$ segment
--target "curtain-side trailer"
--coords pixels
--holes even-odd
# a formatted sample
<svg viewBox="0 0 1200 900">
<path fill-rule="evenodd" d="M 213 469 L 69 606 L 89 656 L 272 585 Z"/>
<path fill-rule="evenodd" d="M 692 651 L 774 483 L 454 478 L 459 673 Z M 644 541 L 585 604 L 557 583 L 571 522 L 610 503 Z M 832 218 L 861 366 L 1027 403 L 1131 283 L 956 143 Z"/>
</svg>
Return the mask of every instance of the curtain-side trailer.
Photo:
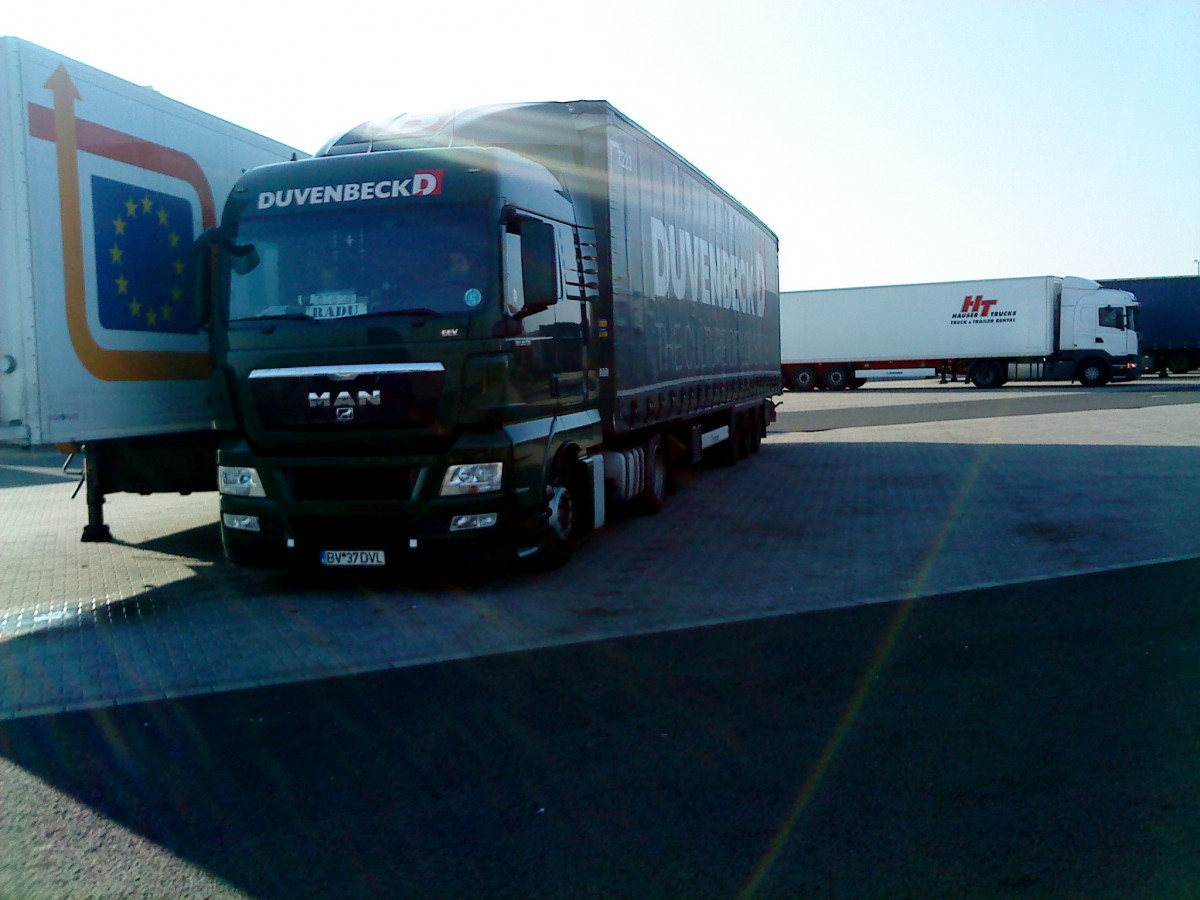
<svg viewBox="0 0 1200 900">
<path fill-rule="evenodd" d="M 105 493 L 216 490 L 216 441 L 208 399 L 209 349 L 197 312 L 192 240 L 215 223 L 219 204 L 245 168 L 292 158 L 291 148 L 20 39 L 0 37 L 0 443 L 29 448 L 50 445 L 84 453 L 89 516 L 84 540 L 104 540 L 111 537 L 101 511 Z"/>
<path fill-rule="evenodd" d="M 251 564 L 380 565 L 443 554 L 457 566 L 498 556 L 562 562 L 578 533 L 604 524 L 608 502 L 636 502 L 654 512 L 664 503 L 672 465 L 723 453 L 730 462 L 757 450 L 780 392 L 777 239 L 758 219 L 672 150 L 603 101 L 504 105 L 431 116 L 409 115 L 365 124 L 330 142 L 314 159 L 252 170 L 235 187 L 212 243 L 220 260 L 214 317 L 215 391 L 224 398 L 218 419 L 236 434 L 220 446 L 222 534 L 230 559 Z"/>
<path fill-rule="evenodd" d="M 1183 374 L 1200 368 L 1200 276 L 1175 276 L 1103 280 L 1104 287 L 1127 291 L 1135 295 L 1141 308 L 1139 323 L 1140 349 L 1145 370 L 1166 377 L 1168 373 Z"/>
<path fill-rule="evenodd" d="M 962 376 L 980 388 L 996 388 L 1011 380 L 1076 380 L 1089 387 L 1138 376 L 1137 304 L 1133 295 L 1081 278 L 1046 276 L 782 293 L 781 298 L 781 354 L 783 383 L 794 390 L 855 388 L 874 378 L 917 377 L 936 374 Z"/>
</svg>

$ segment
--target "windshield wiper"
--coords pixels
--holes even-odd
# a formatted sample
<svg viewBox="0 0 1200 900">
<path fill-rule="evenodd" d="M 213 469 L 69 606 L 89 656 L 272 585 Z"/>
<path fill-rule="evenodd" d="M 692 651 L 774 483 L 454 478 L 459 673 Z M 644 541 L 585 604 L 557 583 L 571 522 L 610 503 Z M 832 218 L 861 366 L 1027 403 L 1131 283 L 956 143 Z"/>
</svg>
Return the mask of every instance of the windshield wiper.
<svg viewBox="0 0 1200 900">
<path fill-rule="evenodd" d="M 311 322 L 316 322 L 317 320 L 308 314 L 301 312 L 290 312 L 286 313 L 281 313 L 239 318 L 230 320 L 230 324 L 255 325 L 259 323 L 278 321 L 282 320 L 293 321 L 305 320 Z"/>
<path fill-rule="evenodd" d="M 380 310 L 367 314 L 372 316 L 389 315 L 424 316 L 440 315 L 445 314 L 426 307 L 414 307 L 394 310 Z"/>
</svg>

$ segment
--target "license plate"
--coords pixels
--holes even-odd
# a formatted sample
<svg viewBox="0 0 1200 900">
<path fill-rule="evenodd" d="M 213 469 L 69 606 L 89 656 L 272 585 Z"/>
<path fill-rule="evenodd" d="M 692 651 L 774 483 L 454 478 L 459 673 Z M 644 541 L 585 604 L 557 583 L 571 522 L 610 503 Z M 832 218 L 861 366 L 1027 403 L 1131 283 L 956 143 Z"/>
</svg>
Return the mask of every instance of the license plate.
<svg viewBox="0 0 1200 900">
<path fill-rule="evenodd" d="M 322 566 L 382 566 L 386 564 L 384 550 L 327 550 L 321 552 L 320 561 Z"/>
</svg>

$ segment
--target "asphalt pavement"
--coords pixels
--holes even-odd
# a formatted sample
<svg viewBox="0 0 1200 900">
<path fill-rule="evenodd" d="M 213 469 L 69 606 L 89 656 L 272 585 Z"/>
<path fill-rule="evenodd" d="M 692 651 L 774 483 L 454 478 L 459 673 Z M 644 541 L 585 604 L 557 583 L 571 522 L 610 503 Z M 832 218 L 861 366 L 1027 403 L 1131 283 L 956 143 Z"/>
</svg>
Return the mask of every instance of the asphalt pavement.
<svg viewBox="0 0 1200 900">
<path fill-rule="evenodd" d="M 110 896 L 313 897 L 1011 897 L 1168 898 L 1200 895 L 1200 631 L 1196 616 L 1200 562 L 1191 561 L 982 591 L 472 659 L 387 673 L 0 723 L 1 894 L 6 897 Z"/>
<path fill-rule="evenodd" d="M 660 516 L 625 518 L 581 544 L 578 558 L 556 574 L 444 580 L 295 579 L 228 568 L 220 561 L 209 498 L 110 498 L 116 544 L 78 544 L 79 506 L 68 504 L 69 477 L 36 454 L 0 462 L 0 898 L 583 897 L 1200 897 L 1200 537 L 1193 527 L 1200 497 L 1198 382 L 1177 379 L 1098 392 L 1059 387 L 996 391 L 987 417 L 974 416 L 982 392 L 951 385 L 788 396 L 761 456 L 733 468 L 689 472 Z M 824 431 L 822 414 L 847 417 Z"/>
</svg>

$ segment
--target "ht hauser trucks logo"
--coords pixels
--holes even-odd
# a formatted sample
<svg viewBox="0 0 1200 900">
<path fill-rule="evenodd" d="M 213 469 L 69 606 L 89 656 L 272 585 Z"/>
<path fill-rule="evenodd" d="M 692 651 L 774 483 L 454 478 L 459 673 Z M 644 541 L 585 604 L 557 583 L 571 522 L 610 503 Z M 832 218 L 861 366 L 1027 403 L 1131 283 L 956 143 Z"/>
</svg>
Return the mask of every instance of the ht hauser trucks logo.
<svg viewBox="0 0 1200 900">
<path fill-rule="evenodd" d="M 1016 321 L 1017 310 L 995 310 L 1001 301 L 994 299 L 984 299 L 983 295 L 966 295 L 959 311 L 952 314 L 950 324 L 955 325 L 973 324 L 971 325 L 1010 323 Z"/>
</svg>

